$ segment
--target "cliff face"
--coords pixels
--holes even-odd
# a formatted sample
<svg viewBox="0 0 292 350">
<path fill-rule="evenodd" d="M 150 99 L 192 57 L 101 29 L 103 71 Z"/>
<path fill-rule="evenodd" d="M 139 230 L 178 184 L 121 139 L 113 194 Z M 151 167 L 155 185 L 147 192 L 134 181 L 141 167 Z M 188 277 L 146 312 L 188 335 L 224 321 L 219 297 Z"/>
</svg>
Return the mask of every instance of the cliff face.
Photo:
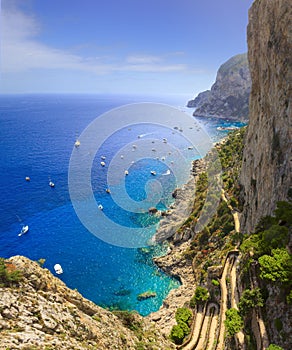
<svg viewBox="0 0 292 350">
<path fill-rule="evenodd" d="M 246 120 L 248 117 L 248 102 L 251 84 L 247 58 L 247 54 L 242 54 L 233 57 L 223 64 L 219 69 L 217 74 L 216 81 L 210 90 L 205 91 L 199 94 L 195 99 L 188 102 L 187 107 L 197 107 L 193 115 L 196 116 L 215 117 L 222 118 L 231 118 L 241 120 Z"/>
<path fill-rule="evenodd" d="M 153 329 L 152 325 L 137 314 L 133 315 L 130 319 L 122 319 L 82 297 L 78 292 L 67 288 L 61 280 L 55 277 L 46 269 L 41 268 L 37 263 L 20 256 L 15 256 L 5 262 L 8 271 L 21 271 L 21 277 L 18 283 L 10 286 L 4 286 L 0 277 L 0 349 L 58 349 L 62 350 L 85 349 L 137 349 L 139 345 L 152 343 L 153 349 L 171 349 L 175 347 L 160 335 L 158 331 Z M 132 332 L 129 328 L 135 329 L 137 332 Z M 127 325 L 125 328 L 125 320 Z"/>
<path fill-rule="evenodd" d="M 292 9 L 290 0 L 275 0 L 271 1 L 261 0 L 255 0 L 249 12 L 248 39 L 248 55 L 252 84 L 250 103 L 249 125 L 245 145 L 240 182 L 243 186 L 244 208 L 241 222 L 242 232 L 253 231 L 259 219 L 263 216 L 271 214 L 275 208 L 277 201 L 287 199 L 291 191 L 291 96 L 291 66 L 292 38 L 291 27 Z"/>
</svg>

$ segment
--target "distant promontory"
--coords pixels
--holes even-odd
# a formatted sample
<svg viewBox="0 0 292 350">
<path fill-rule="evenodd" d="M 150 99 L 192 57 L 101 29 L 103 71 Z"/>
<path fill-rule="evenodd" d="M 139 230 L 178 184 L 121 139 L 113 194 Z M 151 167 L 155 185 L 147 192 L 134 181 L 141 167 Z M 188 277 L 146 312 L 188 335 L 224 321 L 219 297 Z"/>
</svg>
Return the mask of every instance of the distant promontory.
<svg viewBox="0 0 292 350">
<path fill-rule="evenodd" d="M 247 53 L 237 55 L 229 59 L 228 61 L 221 65 L 217 73 L 216 80 L 211 89 L 200 93 L 195 99 L 191 100 L 187 103 L 187 107 L 196 108 L 193 114 L 195 116 L 207 117 L 226 118 L 238 120 L 247 120 L 249 111 L 249 98 L 251 87 L 251 81 L 247 57 Z"/>
</svg>

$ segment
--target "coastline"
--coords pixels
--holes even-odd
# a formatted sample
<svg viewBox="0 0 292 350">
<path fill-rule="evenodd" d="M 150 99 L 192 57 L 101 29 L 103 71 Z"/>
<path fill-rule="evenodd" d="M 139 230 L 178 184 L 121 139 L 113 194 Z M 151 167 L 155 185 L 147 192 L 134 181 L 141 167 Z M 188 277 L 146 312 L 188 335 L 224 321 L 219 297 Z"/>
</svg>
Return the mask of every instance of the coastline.
<svg viewBox="0 0 292 350">
<path fill-rule="evenodd" d="M 191 242 L 190 240 L 192 233 L 190 229 L 180 234 L 177 231 L 185 221 L 185 215 L 191 213 L 196 191 L 196 183 L 199 176 L 205 169 L 206 165 L 205 158 L 193 161 L 193 166 L 191 170 L 189 181 L 180 188 L 176 190 L 176 197 L 168 215 L 162 219 L 154 237 L 156 243 L 168 240 L 169 244 L 169 249 L 166 255 L 153 258 L 154 263 L 164 272 L 168 275 L 178 279 L 182 284 L 176 289 L 172 289 L 164 300 L 162 305 L 159 310 L 151 313 L 145 318 L 155 323 L 163 334 L 168 337 L 172 327 L 176 324 L 175 315 L 177 308 L 182 307 L 192 298 L 195 289 L 196 279 L 193 270 L 191 261 L 184 258 L 184 253 L 189 247 Z M 184 217 L 181 219 L 180 214 Z"/>
</svg>

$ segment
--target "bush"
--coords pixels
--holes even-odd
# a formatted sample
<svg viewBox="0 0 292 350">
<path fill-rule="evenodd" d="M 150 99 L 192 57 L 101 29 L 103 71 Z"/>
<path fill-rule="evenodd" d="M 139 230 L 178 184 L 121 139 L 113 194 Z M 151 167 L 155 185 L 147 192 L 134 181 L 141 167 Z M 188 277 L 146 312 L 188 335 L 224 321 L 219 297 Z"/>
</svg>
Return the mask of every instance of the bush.
<svg viewBox="0 0 292 350">
<path fill-rule="evenodd" d="M 219 286 L 220 284 L 218 280 L 212 279 L 211 283 L 215 286 Z"/>
<path fill-rule="evenodd" d="M 266 349 L 269 350 L 285 350 L 283 348 L 274 344 L 270 344 L 268 348 Z"/>
<path fill-rule="evenodd" d="M 21 279 L 22 276 L 20 271 L 15 269 L 15 266 L 11 264 L 12 265 L 7 265 L 4 258 L 0 258 L 0 287 L 9 286 L 11 286 L 15 284 L 18 284 Z"/>
<path fill-rule="evenodd" d="M 209 294 L 208 289 L 204 288 L 205 287 L 198 286 L 195 291 L 195 293 L 193 297 L 192 297 L 190 301 L 190 305 L 192 308 L 196 307 L 197 304 L 201 304 L 208 300 L 209 298 Z"/>
<path fill-rule="evenodd" d="M 240 315 L 237 309 L 231 308 L 226 311 L 226 319 L 224 322 L 229 336 L 233 336 L 240 331 L 243 327 L 243 320 Z"/>
<path fill-rule="evenodd" d="M 182 344 L 183 341 L 186 335 L 190 334 L 190 327 L 189 327 L 192 317 L 192 313 L 190 309 L 186 308 L 178 308 L 176 312 L 175 318 L 177 322 L 177 325 L 173 326 L 170 335 L 170 339 L 176 344 Z"/>
<path fill-rule="evenodd" d="M 192 313 L 190 309 L 186 308 L 178 308 L 176 312 L 175 318 L 177 322 L 178 323 L 183 322 L 187 324 L 188 324 L 192 317 Z"/>
<path fill-rule="evenodd" d="M 285 248 L 280 249 L 272 249 L 272 256 L 268 255 L 263 255 L 258 259 L 260 266 L 260 276 L 261 278 L 269 280 L 273 282 L 279 282 L 285 284 L 291 284 L 292 280 L 292 259 L 290 255 Z"/>
<path fill-rule="evenodd" d="M 180 325 L 176 325 L 172 327 L 170 335 L 171 340 L 176 344 L 182 344 L 184 337 L 185 337 L 184 332 Z"/>
<path fill-rule="evenodd" d="M 263 298 L 261 292 L 260 288 L 256 288 L 251 290 L 247 289 L 243 292 L 239 302 L 239 310 L 241 315 L 243 316 L 247 314 L 252 308 L 257 307 L 262 307 L 264 304 Z"/>
</svg>

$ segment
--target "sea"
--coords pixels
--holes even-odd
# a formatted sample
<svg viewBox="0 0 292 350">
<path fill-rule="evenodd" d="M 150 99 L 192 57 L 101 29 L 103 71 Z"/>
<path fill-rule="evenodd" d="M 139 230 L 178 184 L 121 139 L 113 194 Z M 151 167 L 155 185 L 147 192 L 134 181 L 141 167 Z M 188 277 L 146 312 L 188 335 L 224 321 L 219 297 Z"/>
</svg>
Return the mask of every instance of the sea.
<svg viewBox="0 0 292 350">
<path fill-rule="evenodd" d="M 63 267 L 63 274 L 57 276 L 69 287 L 77 290 L 85 297 L 103 307 L 111 309 L 135 310 L 144 316 L 159 309 L 170 290 L 179 287 L 180 282 L 162 272 L 152 261 L 153 257 L 164 254 L 168 248 L 166 244 L 131 247 L 117 245 L 101 236 L 92 233 L 77 215 L 69 193 L 68 174 L 71 156 L 78 151 L 74 146 L 75 142 L 90 123 L 105 114 L 112 124 L 109 111 L 128 105 L 144 102 L 168 104 L 191 116 L 192 110 L 185 107 L 187 96 L 150 96 L 57 94 L 19 94 L 0 96 L 0 199 L 0 256 L 6 258 L 16 255 L 23 255 L 33 260 L 45 259 L 44 267 L 56 274 L 53 266 L 57 263 Z M 159 224 L 159 217 L 145 212 L 131 212 L 114 203 L 108 187 L 108 164 L 115 154 L 128 143 L 155 133 L 155 139 L 163 137 L 162 130 L 158 130 L 148 125 L 125 126 L 122 131 L 111 135 L 103 144 L 97 155 L 93 156 L 92 189 L 96 203 L 102 204 L 102 212 L 119 226 L 133 228 L 152 228 L 146 232 L 150 239 Z M 172 193 L 175 188 L 183 184 L 168 171 L 167 165 L 160 161 L 158 166 L 154 157 L 147 157 L 134 163 L 125 182 L 125 190 L 134 201 L 145 199 L 145 185 L 154 178 L 150 171 L 155 168 L 158 173 L 171 176 L 161 176 L 163 189 L 162 194 L 163 199 L 155 206 L 161 210 L 166 210 L 173 202 Z M 218 141 L 228 133 L 227 127 L 240 127 L 245 124 L 228 120 L 206 119 L 200 118 L 196 121 L 206 130 L 214 142 Z M 138 295 L 147 291 L 155 292 L 157 296 L 144 300 L 138 300 Z M 23 236 L 18 235 L 23 225 L 29 225 L 29 231 Z M 194 154 L 188 158 L 189 162 L 200 156 Z M 105 160 L 105 166 L 101 166 L 101 155 Z M 54 187 L 49 187 L 49 181 L 55 183 Z M 79 146 L 81 152 L 83 144 Z M 118 230 L 113 234 L 119 234 Z"/>
</svg>

